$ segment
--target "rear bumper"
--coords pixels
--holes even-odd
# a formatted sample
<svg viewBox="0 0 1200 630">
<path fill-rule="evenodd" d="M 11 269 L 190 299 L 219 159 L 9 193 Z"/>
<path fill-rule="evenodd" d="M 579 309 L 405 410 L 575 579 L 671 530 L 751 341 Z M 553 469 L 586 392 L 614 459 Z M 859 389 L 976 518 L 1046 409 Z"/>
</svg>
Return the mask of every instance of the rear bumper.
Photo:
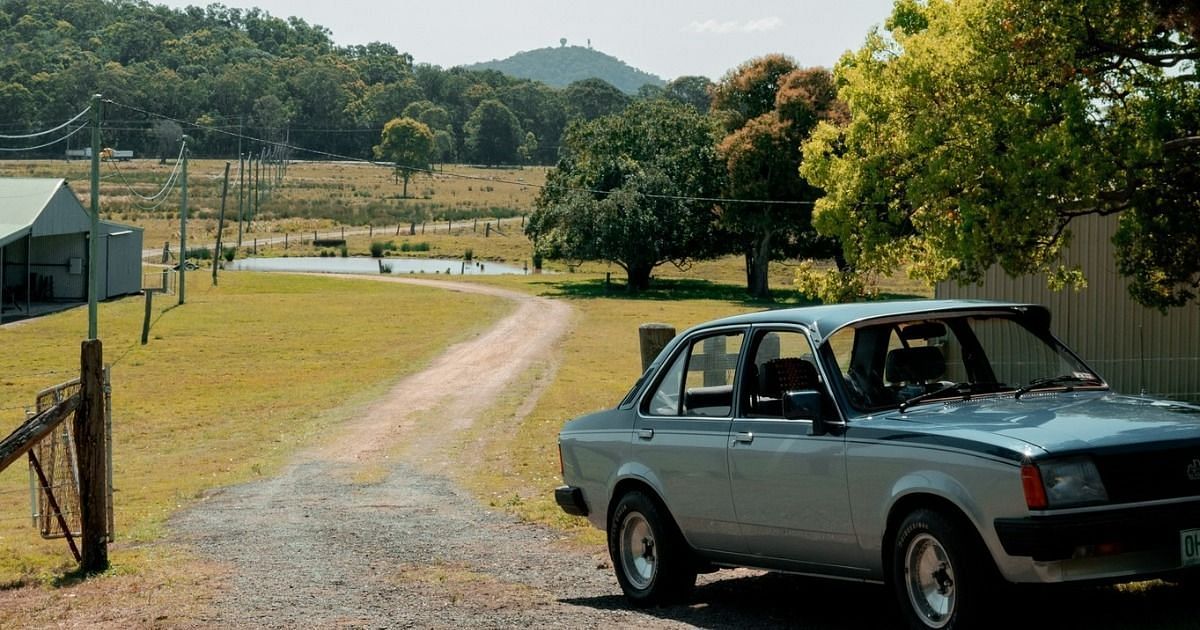
<svg viewBox="0 0 1200 630">
<path fill-rule="evenodd" d="M 1200 528 L 1200 500 L 1190 502 L 1059 515 L 1039 515 L 1022 518 L 999 518 L 994 521 L 996 533 L 1005 552 L 1010 555 L 1029 557 L 1038 562 L 1065 560 L 1079 557 L 1081 553 L 1116 554 L 1120 553 L 1179 550 L 1181 530 Z"/>
<path fill-rule="evenodd" d="M 555 489 L 555 500 L 562 510 L 568 514 L 587 517 L 589 511 L 587 505 L 583 498 L 582 490 L 580 488 L 571 486 L 561 486 Z"/>
</svg>

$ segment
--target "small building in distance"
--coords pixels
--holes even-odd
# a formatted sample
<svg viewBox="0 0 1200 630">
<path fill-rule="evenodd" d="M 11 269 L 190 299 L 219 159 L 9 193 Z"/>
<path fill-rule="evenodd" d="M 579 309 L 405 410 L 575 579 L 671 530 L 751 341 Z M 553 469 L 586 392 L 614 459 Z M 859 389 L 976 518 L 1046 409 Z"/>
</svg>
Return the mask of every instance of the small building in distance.
<svg viewBox="0 0 1200 630">
<path fill-rule="evenodd" d="M 99 238 L 91 238 L 91 216 L 63 179 L 39 178 L 0 178 L 0 323 L 43 314 L 86 303 L 88 299 L 88 248 L 94 243 L 98 248 L 97 298 L 101 300 L 140 292 L 142 277 L 141 257 L 143 230 L 139 228 L 102 220 Z"/>
<path fill-rule="evenodd" d="M 967 299 L 989 299 L 1041 304 L 1051 309 L 1053 332 L 1072 348 L 1118 392 L 1132 394 L 1142 393 L 1191 402 L 1200 402 L 1200 304 L 1193 303 L 1163 312 L 1137 304 L 1127 292 L 1128 280 L 1117 271 L 1112 238 L 1117 228 L 1118 216 L 1087 216 L 1071 221 L 1072 243 L 1063 253 L 1062 262 L 1068 266 L 1079 265 L 1087 280 L 1087 287 L 1078 291 L 1069 288 L 1059 291 L 1049 290 L 1044 274 L 1012 278 L 997 266 L 987 272 L 981 284 L 962 286 L 952 282 L 940 282 L 935 288 L 936 298 Z"/>
</svg>

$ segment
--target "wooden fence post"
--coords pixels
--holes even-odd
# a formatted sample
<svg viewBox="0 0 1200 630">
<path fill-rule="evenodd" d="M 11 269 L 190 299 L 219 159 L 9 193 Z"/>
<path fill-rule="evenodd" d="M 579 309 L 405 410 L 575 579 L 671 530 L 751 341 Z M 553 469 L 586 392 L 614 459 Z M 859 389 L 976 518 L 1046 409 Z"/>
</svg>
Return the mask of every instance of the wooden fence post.
<svg viewBox="0 0 1200 630">
<path fill-rule="evenodd" d="M 152 302 L 154 291 L 153 289 L 148 289 L 144 291 L 145 297 L 145 307 L 143 324 L 141 338 L 141 345 L 146 345 L 148 342 L 148 337 L 150 325 L 152 309 Z"/>
<path fill-rule="evenodd" d="M 669 325 L 660 323 L 647 323 L 639 326 L 639 337 L 642 367 L 643 373 L 667 344 L 676 336 L 675 328 Z"/>
<path fill-rule="evenodd" d="M 107 453 L 105 429 L 105 412 L 103 382 L 103 354 L 101 340 L 95 339 L 81 342 L 81 402 L 74 419 L 79 479 L 81 538 L 81 572 L 86 573 L 102 572 L 108 568 L 107 541 Z"/>
</svg>

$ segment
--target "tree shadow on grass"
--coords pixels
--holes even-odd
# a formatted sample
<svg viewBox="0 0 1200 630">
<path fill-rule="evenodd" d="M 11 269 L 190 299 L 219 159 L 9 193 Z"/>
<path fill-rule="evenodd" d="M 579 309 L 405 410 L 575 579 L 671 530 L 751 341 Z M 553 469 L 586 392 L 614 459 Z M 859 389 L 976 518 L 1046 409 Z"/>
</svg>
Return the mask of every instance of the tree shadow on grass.
<svg viewBox="0 0 1200 630">
<path fill-rule="evenodd" d="M 765 309 L 820 305 L 821 301 L 808 299 L 797 291 L 788 289 L 772 290 L 770 299 L 756 298 L 748 295 L 744 286 L 719 283 L 697 279 L 654 279 L 649 289 L 631 293 L 624 282 L 618 281 L 607 282 L 601 278 L 593 279 L 549 280 L 540 283 L 548 287 L 547 296 L 574 299 L 595 299 L 610 298 L 659 301 L 710 300 L 727 302 L 739 305 L 759 307 Z M 920 299 L 925 296 L 894 293 L 881 293 L 874 300 Z"/>
</svg>

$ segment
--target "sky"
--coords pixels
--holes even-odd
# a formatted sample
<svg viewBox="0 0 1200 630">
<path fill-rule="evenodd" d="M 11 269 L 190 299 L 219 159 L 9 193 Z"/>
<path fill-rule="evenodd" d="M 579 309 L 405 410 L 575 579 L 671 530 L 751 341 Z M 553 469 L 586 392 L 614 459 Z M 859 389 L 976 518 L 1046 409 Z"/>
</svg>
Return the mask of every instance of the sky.
<svg viewBox="0 0 1200 630">
<path fill-rule="evenodd" d="M 861 47 L 871 27 L 881 24 L 889 15 L 893 0 L 686 0 L 605 0 L 601 1 L 541 0 L 470 1 L 462 0 L 384 0 L 221 0 L 226 7 L 258 7 L 278 17 L 295 16 L 331 29 L 335 43 L 345 45 L 382 41 L 413 55 L 415 62 L 448 67 L 505 58 L 518 52 L 557 45 L 565 37 L 570 45 L 587 45 L 667 80 L 686 75 L 703 75 L 715 80 L 734 67 L 754 57 L 770 53 L 786 53 L 803 66 L 832 66 L 845 51 Z M 206 0 L 151 0 L 174 7 L 209 4 Z"/>
</svg>

